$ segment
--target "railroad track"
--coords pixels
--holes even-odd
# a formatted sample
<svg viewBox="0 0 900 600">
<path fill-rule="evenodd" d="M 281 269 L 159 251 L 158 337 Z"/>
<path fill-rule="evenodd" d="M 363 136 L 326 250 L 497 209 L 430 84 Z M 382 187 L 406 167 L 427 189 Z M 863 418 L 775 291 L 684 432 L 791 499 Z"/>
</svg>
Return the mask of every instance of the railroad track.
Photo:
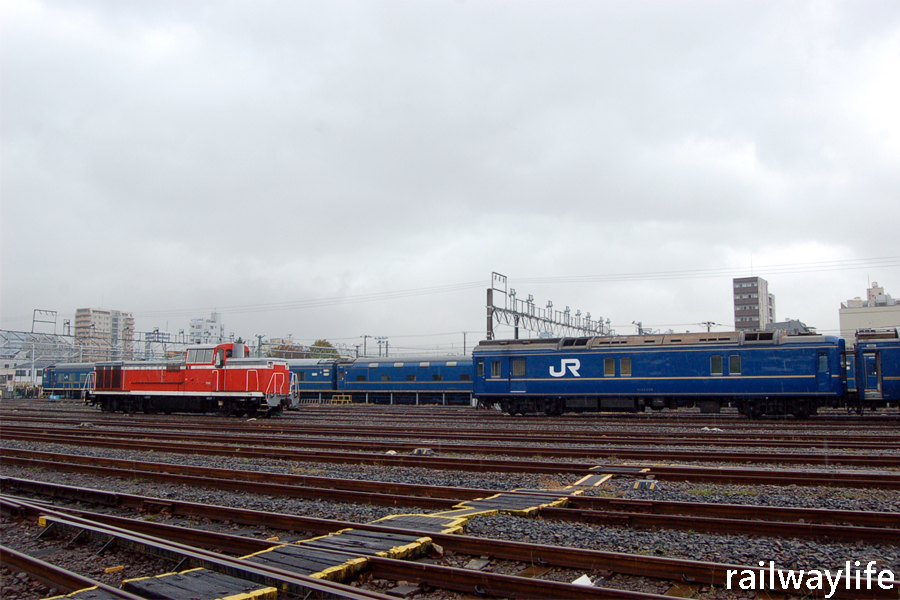
<svg viewBox="0 0 900 600">
<path fill-rule="evenodd" d="M 778 531 L 784 537 L 852 542 L 863 541 L 900 544 L 900 515 L 796 508 L 791 509 L 754 506 L 611 499 L 576 495 L 577 488 L 540 491 L 548 504 L 560 498 L 567 498 L 567 508 L 543 507 L 539 512 L 543 518 L 624 527 L 651 529 L 660 528 L 735 534 L 755 535 L 762 530 Z M 453 510 L 466 501 L 495 496 L 500 493 L 517 494 L 500 490 L 403 484 L 191 466 L 37 453 L 19 456 L 3 451 L 2 458 L 6 464 L 42 469 L 66 470 L 127 479 L 138 477 L 163 482 L 339 502 L 422 508 L 433 510 Z M 3 489 L 40 489 L 35 483 L 27 484 L 2 477 Z M 519 495 L 533 495 L 533 490 Z"/>
<path fill-rule="evenodd" d="M 544 572 L 554 567 L 595 570 L 602 569 L 618 574 L 650 577 L 673 581 L 672 588 L 683 588 L 686 582 L 724 587 L 728 570 L 741 570 L 753 567 L 549 546 L 389 527 L 377 523 L 361 524 L 184 502 L 16 480 L 19 491 L 126 509 L 148 512 L 165 511 L 169 516 L 196 517 L 290 531 L 301 531 L 318 536 L 350 528 L 361 530 L 428 536 L 446 552 L 475 556 L 490 555 L 493 560 L 519 561 L 532 565 L 543 565 Z M 117 515 L 93 513 L 82 509 L 62 508 L 41 502 L 25 501 L 15 497 L 0 499 L 0 504 L 8 511 L 33 519 L 49 514 L 76 530 L 94 527 L 106 531 L 123 531 L 130 535 L 143 535 L 176 543 L 200 544 L 203 548 L 236 554 L 247 554 L 278 546 L 280 542 L 258 540 L 149 522 L 144 518 L 136 520 Z M 435 568 L 393 560 L 369 560 L 373 576 L 425 583 L 446 589 L 509 597 L 569 597 L 577 590 L 521 577 L 497 576 L 485 573 L 442 567 Z M 578 597 L 629 597 L 627 592 L 588 588 L 573 594 Z M 871 590 L 867 598 L 896 598 L 896 590 Z M 839 590 L 837 597 L 860 597 L 856 592 Z"/>
<path fill-rule="evenodd" d="M 384 453 L 388 451 L 410 452 L 426 444 L 438 452 L 453 454 L 498 455 L 520 457 L 569 458 L 595 461 L 612 458 L 628 460 L 783 464 L 854 466 L 852 467 L 896 467 L 900 462 L 898 455 L 843 454 L 826 452 L 804 453 L 734 452 L 710 450 L 681 450 L 668 447 L 647 449 L 593 446 L 582 448 L 482 443 L 481 445 L 443 442 L 434 440 L 414 443 L 390 441 L 321 440 L 317 438 L 252 435 L 236 436 L 223 434 L 177 433 L 156 432 L 148 442 L 146 432 L 104 431 L 93 429 L 76 432 L 62 431 L 58 428 L 20 427 L 6 425 L 3 429 L 4 438 L 26 441 L 67 444 L 90 444 L 98 446 L 121 448 L 133 447 L 137 444 L 159 451 L 182 452 L 197 450 L 198 444 L 234 451 L 237 446 L 242 446 L 241 452 L 265 448 L 282 448 L 289 445 L 317 449 L 333 449 L 340 452 L 353 451 Z M 285 450 L 287 455 L 299 457 L 300 450 Z M 593 444 L 600 444 L 603 440 L 595 440 Z M 187 438 L 191 440 L 190 444 L 183 441 Z"/>
<path fill-rule="evenodd" d="M 311 438 L 332 437 L 352 438 L 356 437 L 402 439 L 432 439 L 438 436 L 441 440 L 494 441 L 578 445 L 613 444 L 631 446 L 642 446 L 664 442 L 670 445 L 743 447 L 836 450 L 889 450 L 900 449 L 900 435 L 894 432 L 862 435 L 857 433 L 827 434 L 818 433 L 772 432 L 762 433 L 725 431 L 691 432 L 636 432 L 622 433 L 621 428 L 585 429 L 564 432 L 497 428 L 487 431 L 470 430 L 462 431 L 454 427 L 404 427 L 400 429 L 387 429 L 382 426 L 350 425 L 297 425 L 287 420 L 269 421 L 241 421 L 233 423 L 186 422 L 179 420 L 153 421 L 148 418 L 107 419 L 90 421 L 97 428 L 138 428 L 142 430 L 183 430 L 235 435 L 287 435 Z M 14 417 L 4 418 L 4 426 L 43 427 L 52 432 L 51 426 L 77 426 L 84 420 L 69 418 Z"/>
</svg>

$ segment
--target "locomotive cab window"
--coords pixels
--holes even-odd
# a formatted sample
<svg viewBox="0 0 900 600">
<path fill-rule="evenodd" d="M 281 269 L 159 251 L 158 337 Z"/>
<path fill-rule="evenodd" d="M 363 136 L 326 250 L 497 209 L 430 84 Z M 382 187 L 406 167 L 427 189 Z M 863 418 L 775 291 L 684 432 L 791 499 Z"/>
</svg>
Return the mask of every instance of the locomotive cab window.
<svg viewBox="0 0 900 600">
<path fill-rule="evenodd" d="M 620 371 L 622 376 L 631 376 L 632 372 L 631 357 L 624 357 L 620 359 Z"/>
<path fill-rule="evenodd" d="M 723 375 L 723 357 L 720 355 L 714 355 L 710 357 L 710 369 L 711 375 Z"/>
<path fill-rule="evenodd" d="M 729 375 L 741 375 L 741 355 L 729 355 Z"/>
</svg>

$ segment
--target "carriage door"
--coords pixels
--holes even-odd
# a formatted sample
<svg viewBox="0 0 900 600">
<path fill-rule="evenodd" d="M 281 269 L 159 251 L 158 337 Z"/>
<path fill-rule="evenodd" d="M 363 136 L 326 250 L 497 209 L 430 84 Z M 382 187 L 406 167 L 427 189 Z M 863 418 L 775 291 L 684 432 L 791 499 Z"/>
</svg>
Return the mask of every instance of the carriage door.
<svg viewBox="0 0 900 600">
<path fill-rule="evenodd" d="M 829 366 L 828 355 L 825 351 L 818 353 L 818 363 L 816 376 L 817 388 L 818 392 L 828 392 L 830 389 L 830 383 L 831 376 Z"/>
<path fill-rule="evenodd" d="M 511 393 L 526 393 L 526 382 L 525 378 L 526 372 L 526 358 L 512 358 L 510 361 L 510 389 Z"/>
<path fill-rule="evenodd" d="M 225 371 L 224 367 L 225 363 L 225 356 L 224 349 L 220 348 L 215 352 L 215 360 L 213 374 L 213 391 L 225 391 Z"/>
<path fill-rule="evenodd" d="M 879 352 L 864 352 L 862 356 L 862 368 L 863 372 L 862 383 L 864 387 L 864 398 L 868 400 L 882 400 L 881 356 Z"/>
</svg>

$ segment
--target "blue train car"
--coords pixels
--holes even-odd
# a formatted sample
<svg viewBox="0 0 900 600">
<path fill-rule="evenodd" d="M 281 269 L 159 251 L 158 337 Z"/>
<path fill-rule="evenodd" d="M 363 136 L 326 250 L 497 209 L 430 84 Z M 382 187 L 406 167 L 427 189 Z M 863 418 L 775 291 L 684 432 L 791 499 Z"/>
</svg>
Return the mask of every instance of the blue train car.
<svg viewBox="0 0 900 600">
<path fill-rule="evenodd" d="M 330 400 L 337 390 L 338 359 L 287 359 L 291 377 L 292 404 L 294 405 L 312 402 L 321 402 Z"/>
<path fill-rule="evenodd" d="M 402 404 L 445 404 L 470 405 L 472 397 L 472 361 L 469 357 L 447 356 L 425 358 L 414 360 L 404 360 L 400 358 L 362 358 L 338 364 L 338 393 L 350 395 L 355 402 Z"/>
<path fill-rule="evenodd" d="M 647 407 L 658 409 L 696 403 L 706 412 L 715 412 L 729 403 L 753 418 L 765 414 L 793 414 L 801 418 L 815 413 L 822 402 L 836 402 L 845 395 L 842 338 L 817 336 L 787 336 L 781 331 L 762 332 L 707 333 L 493 341 L 481 342 L 474 352 L 476 401 L 483 405 L 497 404 L 510 415 L 537 412 L 559 414 L 569 411 L 642 411 Z"/>
<path fill-rule="evenodd" d="M 873 409 L 900 401 L 900 333 L 897 328 L 861 329 L 856 333 L 856 347 L 854 352 L 857 410 L 868 408 Z"/>
<path fill-rule="evenodd" d="M 42 384 L 44 396 L 57 396 L 63 398 L 82 398 L 82 392 L 87 384 L 89 375 L 94 372 L 94 363 L 62 363 L 47 366 L 43 371 Z"/>
</svg>

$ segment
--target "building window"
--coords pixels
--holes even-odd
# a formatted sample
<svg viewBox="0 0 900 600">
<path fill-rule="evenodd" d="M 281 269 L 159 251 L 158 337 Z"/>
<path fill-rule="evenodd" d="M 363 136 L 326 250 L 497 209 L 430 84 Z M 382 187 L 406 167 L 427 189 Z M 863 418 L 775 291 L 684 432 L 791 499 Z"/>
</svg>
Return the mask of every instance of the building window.
<svg viewBox="0 0 900 600">
<path fill-rule="evenodd" d="M 615 376 L 615 359 L 610 357 L 606 357 L 604 361 L 604 376 Z"/>
<path fill-rule="evenodd" d="M 729 355 L 729 375 L 741 375 L 741 355 Z"/>
<path fill-rule="evenodd" d="M 620 359 L 620 372 L 622 376 L 631 376 L 632 372 L 631 357 L 624 357 Z"/>
<path fill-rule="evenodd" d="M 497 378 L 501 376 L 501 362 L 496 360 L 491 362 L 491 377 L 497 377 Z"/>
<path fill-rule="evenodd" d="M 723 357 L 719 355 L 714 355 L 710 357 L 710 371 L 712 375 L 723 375 Z"/>
<path fill-rule="evenodd" d="M 524 357 L 519 359 L 512 359 L 512 375 L 515 377 L 524 377 L 526 373 L 526 365 Z"/>
</svg>

